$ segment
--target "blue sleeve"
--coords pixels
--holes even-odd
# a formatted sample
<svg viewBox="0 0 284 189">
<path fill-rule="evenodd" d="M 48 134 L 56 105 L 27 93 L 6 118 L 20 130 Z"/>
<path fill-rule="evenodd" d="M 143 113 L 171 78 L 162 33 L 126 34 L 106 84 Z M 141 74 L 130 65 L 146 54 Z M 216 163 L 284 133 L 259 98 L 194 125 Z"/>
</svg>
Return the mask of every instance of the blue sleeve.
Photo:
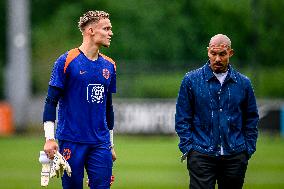
<svg viewBox="0 0 284 189">
<path fill-rule="evenodd" d="M 185 77 L 182 82 L 179 92 L 176 105 L 175 124 L 175 129 L 180 139 L 179 147 L 181 152 L 184 154 L 190 151 L 192 147 L 192 132 L 191 134 L 192 126 L 192 116 L 193 118 L 192 103 L 193 99 L 191 89 L 188 82 L 186 77 Z"/>
<path fill-rule="evenodd" d="M 109 129 L 109 130 L 113 130 L 114 126 L 114 114 L 112 102 L 112 93 L 108 93 L 107 95 L 106 106 L 106 115 L 107 125 Z"/>
<path fill-rule="evenodd" d="M 50 121 L 51 121 L 55 122 L 56 118 L 56 108 L 59 100 L 62 95 L 63 92 L 62 89 L 53 86 L 49 86 L 48 91 L 48 92 L 45 103 L 43 115 L 43 122 Z"/>
<path fill-rule="evenodd" d="M 51 75 L 50 82 L 49 80 L 49 85 L 52 86 L 58 87 L 63 89 L 64 87 L 66 75 L 64 72 L 65 60 L 66 62 L 67 54 L 69 53 L 66 53 L 62 55 L 55 61 Z"/>
<path fill-rule="evenodd" d="M 116 93 L 116 71 L 113 65 L 113 71 L 111 75 L 111 79 L 109 89 L 108 91 L 112 93 Z"/>
<path fill-rule="evenodd" d="M 258 131 L 257 126 L 259 120 L 259 116 L 257 107 L 256 100 L 252 86 L 250 81 L 248 81 L 246 92 L 247 97 L 243 109 L 243 115 L 245 128 L 244 126 L 244 134 L 246 142 L 247 150 L 249 157 L 256 151 L 256 144 L 258 135 Z"/>
</svg>

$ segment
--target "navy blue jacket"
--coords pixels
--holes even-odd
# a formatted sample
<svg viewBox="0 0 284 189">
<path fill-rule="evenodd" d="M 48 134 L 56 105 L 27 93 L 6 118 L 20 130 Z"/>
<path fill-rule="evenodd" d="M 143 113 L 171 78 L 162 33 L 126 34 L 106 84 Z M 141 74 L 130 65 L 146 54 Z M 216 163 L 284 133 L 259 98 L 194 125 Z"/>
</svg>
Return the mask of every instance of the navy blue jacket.
<svg viewBox="0 0 284 189">
<path fill-rule="evenodd" d="M 258 133 L 257 125 L 259 118 L 255 96 L 249 79 L 245 76 L 236 71 L 229 64 L 229 71 L 222 86 L 213 73 L 208 61 L 204 66 L 196 70 L 187 73 L 184 78 L 181 85 L 176 105 L 175 126 L 176 131 L 180 139 L 179 147 L 182 153 L 185 154 L 192 150 L 194 150 L 209 155 L 221 155 L 221 145 L 223 149 L 223 155 L 230 155 L 245 151 L 250 156 L 255 152 Z"/>
</svg>

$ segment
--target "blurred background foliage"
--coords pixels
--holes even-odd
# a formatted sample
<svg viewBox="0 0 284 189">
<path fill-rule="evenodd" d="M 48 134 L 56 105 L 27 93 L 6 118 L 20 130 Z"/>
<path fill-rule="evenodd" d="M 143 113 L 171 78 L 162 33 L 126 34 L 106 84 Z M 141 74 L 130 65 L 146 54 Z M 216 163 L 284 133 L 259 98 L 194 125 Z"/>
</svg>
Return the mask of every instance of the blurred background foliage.
<svg viewBox="0 0 284 189">
<path fill-rule="evenodd" d="M 224 33 L 231 38 L 235 54 L 231 61 L 236 68 L 249 76 L 252 80 L 258 97 L 265 98 L 284 98 L 284 67 L 281 61 L 284 47 L 284 21 L 283 16 L 284 0 L 201 0 L 197 1 L 185 0 L 174 1 L 170 0 L 137 1 L 129 0 L 87 0 L 77 1 L 63 0 L 59 1 L 49 0 L 30 0 L 31 5 L 32 67 L 32 86 L 34 94 L 42 94 L 46 93 L 51 70 L 54 62 L 61 54 L 81 44 L 81 34 L 77 27 L 78 18 L 88 10 L 104 10 L 110 12 L 114 35 L 110 49 L 102 49 L 103 53 L 113 58 L 117 62 L 118 93 L 115 97 L 150 98 L 176 98 L 180 83 L 185 73 L 190 70 L 203 65 L 207 59 L 206 47 L 210 38 L 217 33 Z M 1 29 L 1 47 L 0 71 L 2 72 L 5 65 L 5 29 Z M 0 1 L 0 11 L 5 12 L 5 1 Z M 0 89 L 3 89 L 3 74 L 1 75 Z M 5 16 L 0 17 L 1 23 L 5 23 Z M 1 97 L 3 97 L 3 90 L 1 90 Z"/>
</svg>

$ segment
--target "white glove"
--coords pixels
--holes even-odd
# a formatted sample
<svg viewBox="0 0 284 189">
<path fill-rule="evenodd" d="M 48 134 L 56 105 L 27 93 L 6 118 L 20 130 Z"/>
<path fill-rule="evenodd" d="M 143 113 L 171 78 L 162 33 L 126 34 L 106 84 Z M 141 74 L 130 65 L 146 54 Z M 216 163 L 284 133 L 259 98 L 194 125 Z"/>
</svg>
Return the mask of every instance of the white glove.
<svg viewBox="0 0 284 189">
<path fill-rule="evenodd" d="M 52 178 L 56 176 L 57 176 L 58 179 L 59 175 L 61 178 L 63 175 L 65 170 L 67 174 L 70 178 L 71 176 L 71 168 L 69 164 L 61 154 L 57 151 L 54 155 L 54 157 L 51 168 L 50 174 L 50 178 Z"/>
<path fill-rule="evenodd" d="M 50 171 L 52 160 L 49 159 L 44 151 L 40 151 L 39 161 L 42 165 L 41 176 L 41 186 L 45 187 L 46 186 L 48 185 L 49 181 L 49 177 Z"/>
</svg>

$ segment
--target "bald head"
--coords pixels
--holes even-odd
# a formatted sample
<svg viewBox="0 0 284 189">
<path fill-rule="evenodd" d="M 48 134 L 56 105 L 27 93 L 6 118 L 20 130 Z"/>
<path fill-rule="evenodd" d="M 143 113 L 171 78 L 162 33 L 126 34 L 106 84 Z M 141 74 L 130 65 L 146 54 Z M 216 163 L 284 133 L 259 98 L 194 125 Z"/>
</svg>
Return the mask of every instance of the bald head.
<svg viewBox="0 0 284 189">
<path fill-rule="evenodd" d="M 228 49 L 232 48 L 231 47 L 231 41 L 226 35 L 222 34 L 218 34 L 214 36 L 210 39 L 209 46 L 209 48 L 214 48 L 218 47 Z"/>
</svg>

